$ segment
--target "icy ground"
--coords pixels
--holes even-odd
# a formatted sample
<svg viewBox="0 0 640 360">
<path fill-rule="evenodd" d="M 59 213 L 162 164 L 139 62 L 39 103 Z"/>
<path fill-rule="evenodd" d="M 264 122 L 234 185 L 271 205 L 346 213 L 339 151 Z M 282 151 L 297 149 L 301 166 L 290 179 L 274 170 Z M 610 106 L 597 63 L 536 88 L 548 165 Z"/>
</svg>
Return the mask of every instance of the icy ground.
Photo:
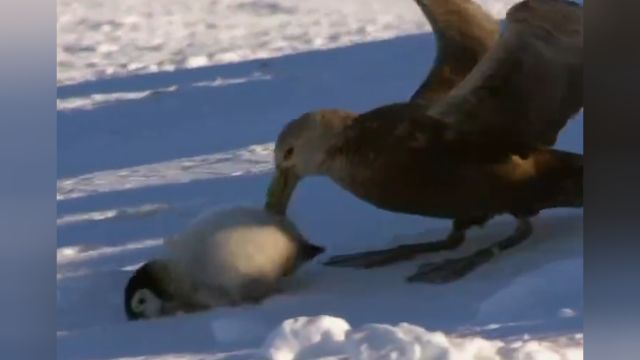
<svg viewBox="0 0 640 360">
<path fill-rule="evenodd" d="M 155 72 L 264 58 L 308 50 L 341 46 L 367 41 L 391 38 L 399 35 L 422 32 L 430 28 L 412 0 L 144 0 L 58 0 L 57 47 L 58 83 L 71 83 L 108 76 L 130 74 L 134 72 Z M 479 0 L 495 16 L 502 17 L 514 0 Z"/>
<path fill-rule="evenodd" d="M 360 359 L 582 359 L 582 210 L 546 211 L 535 220 L 535 233 L 531 240 L 456 283 L 437 286 L 404 283 L 420 262 L 465 254 L 510 232 L 513 222 L 503 217 L 470 234 L 470 241 L 455 254 L 421 257 L 414 261 L 368 271 L 328 268 L 313 262 L 294 277 L 286 293 L 272 297 L 260 305 L 224 309 L 173 318 L 132 323 L 125 320 L 122 301 L 124 285 L 133 268 L 159 253 L 162 237 L 179 231 L 203 209 L 223 204 L 261 204 L 272 169 L 271 156 L 272 142 L 284 123 L 305 111 L 326 107 L 342 107 L 356 112 L 408 97 L 421 81 L 434 56 L 433 35 L 423 33 L 343 47 L 199 68 L 147 74 L 124 72 L 120 76 L 58 86 L 58 359 Z M 326 256 L 442 237 L 447 231 L 448 222 L 384 212 L 361 202 L 324 178 L 304 181 L 295 194 L 289 214 L 311 240 L 328 248 Z M 582 152 L 582 114 L 561 133 L 558 147 Z M 93 78 L 111 59 L 94 68 L 84 68 L 81 55 L 72 71 L 60 75 Z M 407 16 L 422 24 L 419 9 L 398 2 L 398 8 L 386 5 L 384 16 L 406 8 Z M 157 60 L 171 53 L 152 50 L 140 50 L 138 60 L 147 55 Z M 135 50 L 129 49 L 118 55 L 125 64 Z M 197 45 L 200 52 L 218 48 L 207 42 Z M 93 9 L 90 17 L 109 16 L 109 11 Z M 76 10 L 100 2 L 86 1 L 74 4 Z M 345 15 L 357 7 L 343 0 Z M 314 32 L 310 24 L 301 22 L 300 31 Z M 295 40 L 287 40 L 287 52 L 295 51 Z M 182 2 L 153 1 L 173 8 Z M 91 38 L 95 33 L 77 31 L 77 36 Z M 75 43 L 62 33 L 60 42 Z M 373 11 L 374 5 L 366 5 L 363 12 Z M 389 3 L 379 0 L 367 4 Z"/>
</svg>

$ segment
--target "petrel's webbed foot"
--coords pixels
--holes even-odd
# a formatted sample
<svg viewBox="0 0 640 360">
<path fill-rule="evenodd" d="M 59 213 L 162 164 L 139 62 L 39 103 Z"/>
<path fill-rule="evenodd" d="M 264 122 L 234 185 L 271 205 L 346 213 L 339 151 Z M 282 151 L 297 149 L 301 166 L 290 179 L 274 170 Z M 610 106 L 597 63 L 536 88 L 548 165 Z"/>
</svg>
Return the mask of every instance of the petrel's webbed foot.
<svg viewBox="0 0 640 360">
<path fill-rule="evenodd" d="M 490 249 L 484 249 L 482 251 L 466 257 L 443 260 L 439 262 L 422 264 L 419 268 L 417 272 L 407 278 L 408 282 L 422 282 L 438 284 L 451 282 L 460 279 L 481 265 L 489 261 L 493 256 Z"/>
<path fill-rule="evenodd" d="M 488 262 L 502 252 L 521 243 L 531 235 L 532 231 L 532 227 L 529 219 L 520 219 L 517 227 L 513 234 L 491 246 L 479 250 L 465 257 L 450 259 L 434 263 L 429 263 L 421 265 L 417 272 L 407 278 L 408 282 L 421 282 L 439 284 L 451 282 L 460 279 L 482 265 Z"/>
<path fill-rule="evenodd" d="M 363 252 L 351 254 L 334 256 L 324 263 L 326 266 L 361 268 L 369 268 L 385 266 L 394 263 L 409 260 L 420 254 L 431 252 L 435 252 L 452 249 L 458 247 L 464 240 L 464 231 L 454 230 L 445 240 L 423 243 L 401 245 L 393 248 L 381 250 Z"/>
<path fill-rule="evenodd" d="M 413 245 L 402 245 L 394 248 L 374 251 L 370 251 L 357 253 L 333 256 L 323 264 L 325 265 L 339 267 L 370 268 L 384 266 L 389 264 L 412 259 L 417 253 L 411 249 L 418 249 L 420 244 Z"/>
</svg>

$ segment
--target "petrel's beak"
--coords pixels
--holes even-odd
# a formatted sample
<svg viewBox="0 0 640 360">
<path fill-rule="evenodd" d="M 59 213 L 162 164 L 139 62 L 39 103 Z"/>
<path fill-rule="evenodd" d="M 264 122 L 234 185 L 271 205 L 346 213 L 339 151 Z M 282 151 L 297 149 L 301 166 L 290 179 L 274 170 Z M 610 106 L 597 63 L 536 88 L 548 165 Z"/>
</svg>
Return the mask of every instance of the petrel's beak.
<svg viewBox="0 0 640 360">
<path fill-rule="evenodd" d="M 277 168 L 274 176 L 269 186 L 265 205 L 265 209 L 270 212 L 275 214 L 285 216 L 291 196 L 300 178 L 293 168 Z"/>
</svg>

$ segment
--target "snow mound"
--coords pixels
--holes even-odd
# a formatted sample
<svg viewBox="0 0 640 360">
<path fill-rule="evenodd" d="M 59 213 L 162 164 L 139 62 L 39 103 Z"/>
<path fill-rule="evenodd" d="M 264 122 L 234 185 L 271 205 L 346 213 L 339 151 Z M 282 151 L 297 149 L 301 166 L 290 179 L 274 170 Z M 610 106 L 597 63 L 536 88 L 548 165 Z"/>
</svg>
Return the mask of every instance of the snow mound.
<svg viewBox="0 0 640 360">
<path fill-rule="evenodd" d="M 262 348 L 265 356 L 270 359 L 277 360 L 287 360 L 314 359 L 336 355 L 336 351 L 341 352 L 341 345 L 344 343 L 346 334 L 352 328 L 345 319 L 323 315 L 315 317 L 299 317 L 286 320 L 270 334 Z"/>
<path fill-rule="evenodd" d="M 431 333 L 419 327 L 405 323 L 402 323 L 396 326 L 377 324 L 366 325 L 350 333 L 347 346 L 349 358 L 358 359 L 428 359 L 441 360 L 450 359 L 450 345 L 445 335 L 439 332 Z"/>
<path fill-rule="evenodd" d="M 406 323 L 401 323 L 395 326 L 383 324 L 369 324 L 353 329 L 345 319 L 324 315 L 315 317 L 299 317 L 286 320 L 270 334 L 262 347 L 262 357 L 273 360 L 295 360 L 329 358 L 364 360 L 398 359 L 407 360 L 575 360 L 583 358 L 582 335 L 560 337 L 543 340 L 528 339 L 509 342 L 490 340 L 479 337 L 459 337 L 439 332 L 432 332 L 418 326 Z"/>
</svg>

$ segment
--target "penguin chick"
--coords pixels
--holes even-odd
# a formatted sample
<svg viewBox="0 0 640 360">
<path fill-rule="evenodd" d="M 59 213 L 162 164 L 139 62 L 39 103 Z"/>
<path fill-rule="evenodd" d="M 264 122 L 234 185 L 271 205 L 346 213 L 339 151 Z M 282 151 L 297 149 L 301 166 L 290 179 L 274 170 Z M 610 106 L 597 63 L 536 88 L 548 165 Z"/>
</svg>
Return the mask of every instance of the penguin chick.
<svg viewBox="0 0 640 360">
<path fill-rule="evenodd" d="M 322 253 L 325 249 L 307 241 L 292 222 L 285 217 L 267 212 L 260 208 L 234 207 L 228 209 L 209 211 L 199 217 L 181 234 L 165 239 L 164 244 L 168 254 L 165 258 L 151 260 L 137 269 L 127 283 L 125 290 L 125 313 L 130 320 L 171 315 L 181 312 L 195 312 L 222 306 L 232 306 L 260 301 L 277 291 L 281 280 L 295 271 L 298 267 Z"/>
</svg>

